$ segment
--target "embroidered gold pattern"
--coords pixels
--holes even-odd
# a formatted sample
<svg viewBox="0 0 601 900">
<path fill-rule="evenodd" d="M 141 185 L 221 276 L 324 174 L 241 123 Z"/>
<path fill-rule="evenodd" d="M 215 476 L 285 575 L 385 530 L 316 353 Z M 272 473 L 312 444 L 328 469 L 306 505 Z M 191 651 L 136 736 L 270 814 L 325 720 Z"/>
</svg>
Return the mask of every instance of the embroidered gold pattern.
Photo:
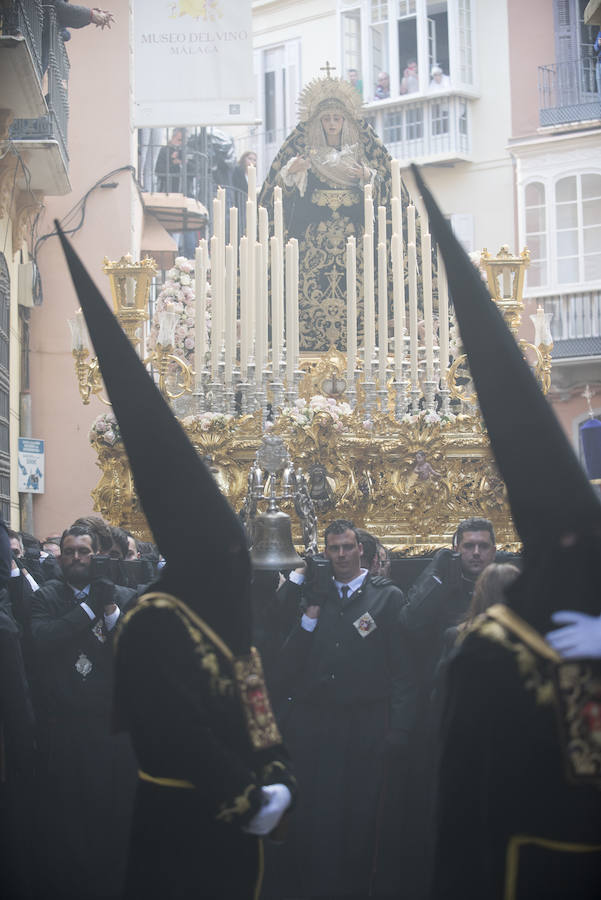
<svg viewBox="0 0 601 900">
<path fill-rule="evenodd" d="M 251 744 L 254 749 L 265 749 L 283 743 L 274 717 L 265 683 L 260 655 L 253 646 L 248 657 L 234 658 L 233 653 L 211 627 L 181 601 L 172 595 L 155 592 L 143 596 L 135 607 L 124 618 L 124 625 L 139 611 L 150 606 L 169 609 L 180 619 L 195 645 L 195 652 L 200 658 L 200 663 L 209 675 L 212 692 L 222 695 L 232 695 L 235 686 L 240 699 Z M 233 669 L 234 679 L 222 673 L 216 649 L 220 650 Z"/>
<path fill-rule="evenodd" d="M 218 821 L 230 823 L 234 817 L 244 815 L 250 808 L 250 803 L 249 796 L 252 790 L 256 788 L 256 784 L 249 784 L 242 794 L 235 797 L 231 806 L 222 805 L 219 812 L 216 817 Z"/>
<path fill-rule="evenodd" d="M 266 688 L 260 656 L 253 646 L 248 657 L 234 660 L 234 672 L 247 724 L 248 731 L 253 749 L 260 750 L 282 743 L 282 739 L 275 720 Z"/>
<path fill-rule="evenodd" d="M 554 702 L 554 694 L 553 683 L 540 655 L 536 654 L 523 642 L 525 638 L 525 634 L 518 634 L 516 629 L 511 629 L 506 625 L 495 620 L 494 611 L 492 621 L 490 617 L 490 612 L 496 608 L 492 607 L 474 622 L 473 630 L 482 637 L 501 646 L 514 656 L 517 667 L 524 683 L 525 688 L 535 693 L 536 701 L 539 705 L 548 705 Z M 516 616 L 517 622 L 522 623 L 521 619 Z"/>
<path fill-rule="evenodd" d="M 589 660 L 577 661 L 569 660 L 559 665 L 557 671 L 557 684 L 562 742 L 562 747 L 567 765 L 567 772 L 570 780 L 576 783 L 591 782 L 601 787 L 601 669 L 599 664 Z"/>
<path fill-rule="evenodd" d="M 361 198 L 359 192 L 346 189 L 331 190 L 317 189 L 312 192 L 311 201 L 315 204 L 322 207 L 328 207 L 334 212 L 342 206 L 350 207 L 360 202 Z"/>
</svg>

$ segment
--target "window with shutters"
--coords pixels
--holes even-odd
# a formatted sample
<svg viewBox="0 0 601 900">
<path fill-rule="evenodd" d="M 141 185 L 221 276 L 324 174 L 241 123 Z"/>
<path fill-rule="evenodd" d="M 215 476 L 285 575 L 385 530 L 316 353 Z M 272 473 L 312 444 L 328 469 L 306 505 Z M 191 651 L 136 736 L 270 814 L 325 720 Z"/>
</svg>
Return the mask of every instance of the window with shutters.
<svg viewBox="0 0 601 900">
<path fill-rule="evenodd" d="M 598 28 L 584 23 L 584 12 L 588 0 L 554 0 L 555 50 L 555 61 L 539 68 L 540 125 L 544 126 L 564 124 L 581 121 L 588 121 L 601 117 L 601 101 L 596 82 L 596 58 L 592 47 Z"/>
</svg>

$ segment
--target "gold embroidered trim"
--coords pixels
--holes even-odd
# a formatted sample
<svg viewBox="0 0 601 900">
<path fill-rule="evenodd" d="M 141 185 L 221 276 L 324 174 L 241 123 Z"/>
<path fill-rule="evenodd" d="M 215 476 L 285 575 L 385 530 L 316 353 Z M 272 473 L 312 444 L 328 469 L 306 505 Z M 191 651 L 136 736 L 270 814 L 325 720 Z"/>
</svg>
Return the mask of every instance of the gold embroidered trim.
<svg viewBox="0 0 601 900">
<path fill-rule="evenodd" d="M 230 823 L 235 816 L 240 816 L 247 812 L 250 808 L 249 793 L 256 788 L 256 784 L 250 784 L 241 795 L 235 796 L 232 807 L 226 807 L 225 804 L 222 804 L 221 810 L 216 817 L 218 821 Z"/>
<path fill-rule="evenodd" d="M 257 842 L 258 846 L 258 862 L 257 879 L 255 887 L 254 896 L 253 900 L 259 900 L 263 883 L 264 873 L 264 847 L 262 839 L 260 837 Z"/>
<path fill-rule="evenodd" d="M 359 193 L 348 189 L 329 190 L 321 189 L 315 189 L 312 194 L 311 198 L 311 202 L 320 207 L 328 207 L 334 212 L 342 206 L 351 207 L 359 203 L 361 198 Z"/>
<path fill-rule="evenodd" d="M 559 712 L 559 718 L 561 725 L 561 744 L 567 766 L 567 774 L 571 782 L 576 784 L 589 783 L 601 788 L 601 668 L 598 662 L 587 660 L 564 660 L 556 669 Z"/>
<path fill-rule="evenodd" d="M 246 719 L 248 731 L 253 748 L 257 750 L 265 749 L 283 743 L 271 706 L 265 683 L 260 656 L 255 647 L 250 650 L 250 657 L 234 660 L 234 672 L 239 693 Z"/>
<path fill-rule="evenodd" d="M 491 607 L 476 620 L 473 630 L 482 637 L 500 645 L 514 656 L 518 670 L 524 681 L 525 689 L 535 692 L 537 704 L 548 705 L 555 701 L 555 692 L 553 682 L 547 673 L 541 669 L 542 657 L 546 660 L 555 659 L 555 653 L 544 642 L 540 636 L 516 615 L 499 604 Z M 541 653 L 540 641 L 544 644 L 545 650 Z M 506 610 L 511 615 L 505 616 Z M 531 648 L 536 647 L 536 654 Z M 518 637 L 517 641 L 511 637 Z"/>
<path fill-rule="evenodd" d="M 561 662 L 561 657 L 553 648 L 549 646 L 541 635 L 512 610 L 503 604 L 495 604 L 486 610 L 486 615 L 492 618 L 514 633 L 537 653 L 542 656 L 555 662 Z"/>
<path fill-rule="evenodd" d="M 138 770 L 138 776 L 140 780 L 146 781 L 164 787 L 191 790 L 195 790 L 196 786 L 191 782 L 184 780 L 169 778 L 156 777 L 149 774 L 142 770 Z"/>
<path fill-rule="evenodd" d="M 535 845 L 550 850 L 558 852 L 578 853 L 601 852 L 601 845 L 591 845 L 558 841 L 526 835 L 513 835 L 509 841 L 507 849 L 506 862 L 504 900 L 517 900 L 517 885 L 519 870 L 519 855 L 522 848 L 527 845 Z"/>
<path fill-rule="evenodd" d="M 248 657 L 235 658 L 231 650 L 210 626 L 183 602 L 173 595 L 160 592 L 152 592 L 142 596 L 137 605 L 126 615 L 124 624 L 139 610 L 149 606 L 169 609 L 177 615 L 186 628 L 196 646 L 196 652 L 201 656 L 201 666 L 209 672 L 213 689 L 223 695 L 232 691 L 235 682 L 243 710 L 252 748 L 261 750 L 283 743 L 277 726 L 266 687 L 260 655 L 253 646 Z M 222 652 L 232 667 L 235 678 L 234 682 L 221 674 L 218 658 L 203 639 L 203 635 Z"/>
</svg>

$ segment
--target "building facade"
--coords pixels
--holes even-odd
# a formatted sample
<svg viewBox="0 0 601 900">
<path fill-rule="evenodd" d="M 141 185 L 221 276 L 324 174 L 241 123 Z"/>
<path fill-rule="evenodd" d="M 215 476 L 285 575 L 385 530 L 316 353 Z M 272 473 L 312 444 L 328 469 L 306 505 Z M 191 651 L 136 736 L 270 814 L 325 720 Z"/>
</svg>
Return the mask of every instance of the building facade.
<svg viewBox="0 0 601 900">
<path fill-rule="evenodd" d="M 601 69 L 592 46 L 601 25 L 588 22 L 586 0 L 535 0 L 527 4 L 508 0 L 511 64 L 512 126 L 508 149 L 515 163 L 515 189 L 519 244 L 529 246 L 532 262 L 526 278 L 527 313 L 532 313 L 539 304 L 552 314 L 551 329 L 554 340 L 551 401 L 573 443 L 578 447 L 578 426 L 588 415 L 588 406 L 583 394 L 587 384 L 593 394 L 592 405 L 596 413 L 601 412 Z"/>
<path fill-rule="evenodd" d="M 259 181 L 297 119 L 297 97 L 303 85 L 334 66 L 333 74 L 354 81 L 365 102 L 365 113 L 393 155 L 405 165 L 417 161 L 467 250 L 531 247 L 532 263 L 528 277 L 524 337 L 533 337 L 528 317 L 540 301 L 554 316 L 552 326 L 556 343 L 552 399 L 572 440 L 586 410 L 582 385 L 599 385 L 601 290 L 599 94 L 593 91 L 589 27 L 584 22 L 583 0 L 502 0 L 254 0 L 252 6 L 257 125 L 226 135 L 228 165 L 246 149 L 257 152 Z M 107 409 L 97 397 L 84 407 L 79 396 L 67 322 L 78 306 L 53 231 L 54 217 L 62 221 L 107 301 L 110 282 L 101 270 L 104 256 L 114 260 L 129 252 L 138 259 L 145 250 L 160 257 L 163 270 L 170 266 L 183 234 L 200 235 L 205 222 L 197 204 L 211 195 L 206 161 L 211 129 L 186 127 L 183 137 L 190 173 L 182 173 L 183 194 L 156 178 L 159 149 L 173 139 L 173 129 L 148 129 L 138 134 L 131 126 L 131 12 L 129 0 L 115 0 L 110 5 L 116 21 L 110 30 L 74 29 L 67 47 L 71 66 L 57 76 L 58 61 L 45 77 L 41 57 L 37 79 L 39 108 L 13 113 L 13 119 L 47 118 L 52 132 L 24 126 L 11 137 L 30 175 L 0 159 L 0 221 L 4 243 L 0 265 L 0 501 L 14 525 L 22 524 L 16 488 L 16 437 L 27 433 L 46 440 L 46 493 L 29 501 L 29 521 L 40 538 L 93 511 L 90 493 L 99 477 L 88 435 L 92 420 Z M 35 259 L 40 275 L 31 308 L 18 303 L 19 285 L 29 271 L 20 267 Z M 69 134 L 61 104 L 68 74 Z M 47 115 L 45 93 L 56 96 L 56 113 Z M 3 77 L 0 83 L 0 110 L 9 106 Z M 215 155 L 224 148 L 219 134 L 213 143 Z M 601 394 L 592 403 L 601 412 Z M 28 334 L 28 353 L 20 350 Z M 38 204 L 30 217 L 32 195 Z"/>
</svg>

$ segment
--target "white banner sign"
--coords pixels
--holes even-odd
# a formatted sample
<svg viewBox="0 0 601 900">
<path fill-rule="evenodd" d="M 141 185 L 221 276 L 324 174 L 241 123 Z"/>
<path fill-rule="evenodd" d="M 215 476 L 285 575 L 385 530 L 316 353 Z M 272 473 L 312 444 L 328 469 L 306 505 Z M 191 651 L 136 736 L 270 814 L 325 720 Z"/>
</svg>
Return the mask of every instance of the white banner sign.
<svg viewBox="0 0 601 900">
<path fill-rule="evenodd" d="M 252 57 L 251 0 L 133 0 L 134 70 L 134 127 L 250 124 L 255 121 Z"/>
<path fill-rule="evenodd" d="M 25 493 L 44 493 L 44 473 L 45 465 L 44 440 L 18 437 L 18 491 Z"/>
</svg>

